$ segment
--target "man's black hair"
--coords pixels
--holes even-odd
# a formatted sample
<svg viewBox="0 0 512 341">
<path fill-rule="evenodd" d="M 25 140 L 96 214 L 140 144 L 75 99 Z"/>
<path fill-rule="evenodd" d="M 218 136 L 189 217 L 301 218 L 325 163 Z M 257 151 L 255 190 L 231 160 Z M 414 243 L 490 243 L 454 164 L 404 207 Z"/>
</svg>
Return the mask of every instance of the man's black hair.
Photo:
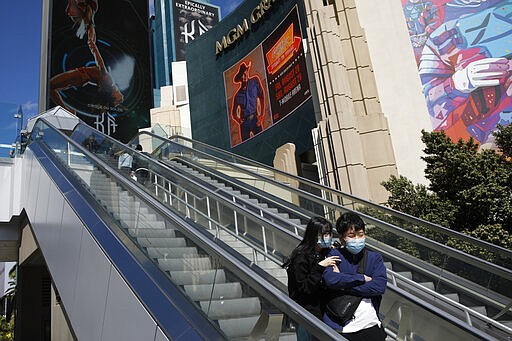
<svg viewBox="0 0 512 341">
<path fill-rule="evenodd" d="M 353 228 L 356 231 L 364 230 L 362 231 L 365 232 L 365 223 L 358 214 L 351 212 L 346 212 L 340 216 L 337 220 L 336 225 L 336 229 L 340 237 L 344 236 L 345 233 Z"/>
</svg>

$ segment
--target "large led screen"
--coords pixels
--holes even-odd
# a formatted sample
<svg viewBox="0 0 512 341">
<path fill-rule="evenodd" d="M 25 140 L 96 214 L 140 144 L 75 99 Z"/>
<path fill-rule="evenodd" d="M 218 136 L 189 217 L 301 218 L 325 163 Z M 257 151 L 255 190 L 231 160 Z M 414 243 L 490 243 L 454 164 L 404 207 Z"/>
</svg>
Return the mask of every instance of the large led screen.
<svg viewBox="0 0 512 341">
<path fill-rule="evenodd" d="M 146 0 L 52 0 L 51 8 L 50 58 L 47 109 L 59 104 L 92 126 L 125 142 L 134 135 L 139 128 L 149 126 L 149 110 L 152 103 L 150 71 L 148 23 L 148 4 Z"/>
<path fill-rule="evenodd" d="M 452 140 L 465 139 L 472 137 L 482 144 L 493 145 L 492 133 L 499 123 L 504 126 L 512 123 L 512 0 L 402 0 L 403 9 L 411 41 L 414 51 L 432 124 L 434 130 L 444 130 Z"/>
<path fill-rule="evenodd" d="M 214 6 L 205 4 L 201 2 L 188 0 L 176 0 L 171 2 L 173 3 L 173 14 L 175 49 L 175 61 L 181 61 L 185 60 L 185 46 L 192 40 L 206 32 L 219 22 L 219 8 Z"/>
<path fill-rule="evenodd" d="M 312 129 L 316 127 L 315 111 L 306 66 L 311 62 L 304 48 L 303 39 L 307 33 L 304 2 L 295 0 L 286 0 L 263 2 L 259 0 L 246 0 L 238 7 L 206 33 L 186 45 L 192 135 L 195 139 L 269 165 L 273 164 L 276 150 L 285 144 L 291 143 L 295 145 L 297 155 L 301 155 L 313 149 Z"/>
<path fill-rule="evenodd" d="M 291 113 L 303 103 L 311 97 L 302 42 L 302 38 L 297 7 L 295 7 L 273 32 L 261 43 L 261 44 L 224 72 L 224 80 L 226 96 L 226 104 L 231 146 L 233 147 L 250 139 L 277 123 Z"/>
</svg>

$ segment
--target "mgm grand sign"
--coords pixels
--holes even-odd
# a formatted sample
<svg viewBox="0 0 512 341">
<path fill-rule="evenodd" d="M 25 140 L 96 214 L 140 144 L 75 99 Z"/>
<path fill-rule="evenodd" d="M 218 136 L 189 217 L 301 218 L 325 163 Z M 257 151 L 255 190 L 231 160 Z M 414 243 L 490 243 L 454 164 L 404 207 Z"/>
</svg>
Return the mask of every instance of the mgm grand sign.
<svg viewBox="0 0 512 341">
<path fill-rule="evenodd" d="M 220 41 L 216 41 L 215 48 L 216 54 L 217 56 L 236 42 L 241 39 L 244 35 L 250 31 L 250 27 L 249 22 L 250 20 L 251 25 L 255 24 L 262 19 L 267 12 L 270 11 L 274 3 L 279 0 L 262 0 L 252 11 L 250 15 L 249 20 L 246 18 L 243 19 L 242 23 L 231 29 L 226 35 L 222 37 Z"/>
</svg>

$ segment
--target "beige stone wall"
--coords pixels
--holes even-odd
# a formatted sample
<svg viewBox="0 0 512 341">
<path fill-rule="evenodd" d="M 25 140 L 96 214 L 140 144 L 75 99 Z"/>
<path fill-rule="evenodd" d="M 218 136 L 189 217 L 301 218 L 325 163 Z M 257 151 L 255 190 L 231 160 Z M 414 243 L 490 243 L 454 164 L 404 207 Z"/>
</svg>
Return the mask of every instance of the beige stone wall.
<svg viewBox="0 0 512 341">
<path fill-rule="evenodd" d="M 169 136 L 177 134 L 187 137 L 191 137 L 190 118 L 189 104 L 177 105 L 174 97 L 175 89 L 171 86 L 165 86 L 161 88 L 161 102 L 160 107 L 150 109 L 151 128 L 158 124 L 167 134 Z"/>
<path fill-rule="evenodd" d="M 381 110 L 378 93 L 364 31 L 361 27 L 354 1 L 331 0 L 329 5 L 325 6 L 319 1 L 305 0 L 308 24 L 308 44 L 313 63 L 314 77 L 319 99 L 318 128 L 314 131 L 315 148 L 319 162 L 320 178 L 323 184 L 377 203 L 385 203 L 388 195 L 380 184 L 392 174 L 397 174 L 392 144 L 386 118 Z"/>
<path fill-rule="evenodd" d="M 423 95 L 422 88 L 402 9 L 401 2 L 397 0 L 381 0 L 377 1 L 359 0 L 353 1 L 357 7 L 358 18 L 365 32 L 382 110 L 388 120 L 390 133 L 399 174 L 404 175 L 416 183 L 428 183 L 424 177 L 424 162 L 420 159 L 424 146 L 420 138 L 422 129 L 431 131 L 431 125 L 425 100 Z"/>
</svg>

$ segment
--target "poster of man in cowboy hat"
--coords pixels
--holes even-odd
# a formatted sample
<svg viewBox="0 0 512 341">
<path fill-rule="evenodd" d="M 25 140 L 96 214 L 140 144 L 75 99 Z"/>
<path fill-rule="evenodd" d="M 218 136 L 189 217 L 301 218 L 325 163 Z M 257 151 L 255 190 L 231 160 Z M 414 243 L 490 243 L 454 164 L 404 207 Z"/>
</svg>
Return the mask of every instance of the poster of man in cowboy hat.
<svg viewBox="0 0 512 341">
<path fill-rule="evenodd" d="M 226 90 L 229 93 L 227 101 L 229 117 L 231 147 L 239 144 L 257 135 L 270 126 L 271 122 L 269 109 L 267 84 L 265 78 L 265 74 L 263 61 L 261 50 L 257 48 L 242 60 L 227 70 L 225 74 Z"/>
</svg>

